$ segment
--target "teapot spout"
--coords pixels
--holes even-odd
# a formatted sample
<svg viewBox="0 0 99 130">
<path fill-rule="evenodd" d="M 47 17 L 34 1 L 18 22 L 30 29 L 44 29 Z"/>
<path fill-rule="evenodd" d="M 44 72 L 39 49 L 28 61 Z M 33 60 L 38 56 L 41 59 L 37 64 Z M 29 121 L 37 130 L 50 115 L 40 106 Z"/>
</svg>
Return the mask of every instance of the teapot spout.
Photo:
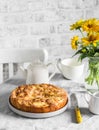
<svg viewBox="0 0 99 130">
<path fill-rule="evenodd" d="M 24 79 L 28 78 L 27 77 L 27 70 L 22 66 L 20 66 L 18 70 L 18 73 L 19 77 L 23 78 Z"/>
</svg>

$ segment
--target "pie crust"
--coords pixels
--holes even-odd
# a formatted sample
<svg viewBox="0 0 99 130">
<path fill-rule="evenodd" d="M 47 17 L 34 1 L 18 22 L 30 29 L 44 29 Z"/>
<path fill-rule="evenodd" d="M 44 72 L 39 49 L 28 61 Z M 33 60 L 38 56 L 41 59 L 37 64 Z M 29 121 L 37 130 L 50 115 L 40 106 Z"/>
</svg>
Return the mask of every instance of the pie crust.
<svg viewBox="0 0 99 130">
<path fill-rule="evenodd" d="M 31 85 L 22 85 L 13 90 L 11 93 L 9 100 L 12 106 L 13 106 L 18 109 L 22 111 L 34 113 L 43 113 L 55 111 L 60 109 L 66 105 L 68 101 L 68 95 L 66 91 L 64 89 L 51 84 L 33 84 Z"/>
</svg>

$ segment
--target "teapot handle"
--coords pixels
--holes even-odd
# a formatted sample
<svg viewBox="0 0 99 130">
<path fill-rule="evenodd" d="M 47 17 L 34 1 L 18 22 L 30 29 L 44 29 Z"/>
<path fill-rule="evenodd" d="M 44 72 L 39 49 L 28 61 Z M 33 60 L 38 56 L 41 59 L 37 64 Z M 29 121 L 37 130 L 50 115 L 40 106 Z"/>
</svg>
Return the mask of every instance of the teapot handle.
<svg viewBox="0 0 99 130">
<path fill-rule="evenodd" d="M 89 97 L 90 95 L 85 93 L 84 97 L 87 103 L 88 104 L 89 104 L 90 98 Z"/>
<path fill-rule="evenodd" d="M 47 66 L 48 68 L 51 64 L 52 66 L 53 64 L 54 68 L 55 71 L 50 75 L 49 80 L 52 80 L 50 79 L 54 77 L 52 76 L 54 76 L 56 72 L 56 68 L 54 64 L 52 63 L 48 63 Z"/>
</svg>

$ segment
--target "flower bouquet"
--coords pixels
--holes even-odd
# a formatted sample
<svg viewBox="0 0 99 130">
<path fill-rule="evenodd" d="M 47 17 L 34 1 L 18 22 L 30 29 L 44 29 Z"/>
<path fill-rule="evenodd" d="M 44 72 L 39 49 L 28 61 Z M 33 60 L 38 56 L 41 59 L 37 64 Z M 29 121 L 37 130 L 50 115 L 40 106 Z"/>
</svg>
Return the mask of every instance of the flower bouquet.
<svg viewBox="0 0 99 130">
<path fill-rule="evenodd" d="M 80 54 L 79 55 L 79 60 L 81 60 L 81 62 L 84 58 L 88 58 L 89 69 L 89 73 L 86 79 L 85 80 L 89 85 L 93 85 L 93 83 L 96 83 L 98 87 L 99 90 L 99 20 L 98 20 L 94 18 L 91 19 L 84 20 L 80 20 L 76 22 L 70 26 L 70 30 L 79 30 L 81 34 L 81 37 L 75 35 L 71 40 L 71 43 L 72 49 L 76 50 L 76 53 L 74 55 Z"/>
</svg>

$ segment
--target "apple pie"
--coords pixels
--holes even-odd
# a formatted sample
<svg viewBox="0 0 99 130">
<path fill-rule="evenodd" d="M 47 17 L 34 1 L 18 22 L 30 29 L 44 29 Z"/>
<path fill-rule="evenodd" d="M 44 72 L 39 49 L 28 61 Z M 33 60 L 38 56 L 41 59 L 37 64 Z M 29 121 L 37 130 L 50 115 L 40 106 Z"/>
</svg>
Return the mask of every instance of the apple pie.
<svg viewBox="0 0 99 130">
<path fill-rule="evenodd" d="M 51 84 L 33 84 L 31 85 L 22 85 L 13 90 L 11 93 L 9 100 L 12 106 L 15 107 L 15 108 L 25 112 L 38 113 L 43 113 L 55 111 L 60 109 L 66 105 L 68 101 L 68 95 L 66 91 L 64 89 Z"/>
</svg>

